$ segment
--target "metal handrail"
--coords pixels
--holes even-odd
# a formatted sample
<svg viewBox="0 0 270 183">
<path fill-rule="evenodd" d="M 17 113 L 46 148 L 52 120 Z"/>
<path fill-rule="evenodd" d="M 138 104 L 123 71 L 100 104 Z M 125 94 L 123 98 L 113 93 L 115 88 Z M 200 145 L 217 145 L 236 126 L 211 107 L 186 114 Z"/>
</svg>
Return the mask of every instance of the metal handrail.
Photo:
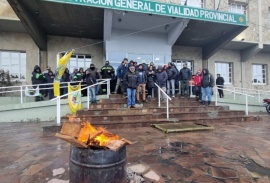
<svg viewBox="0 0 270 183">
<path fill-rule="evenodd" d="M 169 119 L 169 100 L 171 100 L 171 98 L 156 84 L 158 83 L 153 83 L 157 86 L 158 90 L 158 107 L 160 107 L 160 91 L 164 93 L 162 94 L 165 94 L 166 98 L 166 107 L 167 111 L 166 109 L 167 116 L 167 119 Z"/>
<path fill-rule="evenodd" d="M 236 94 L 245 95 L 245 101 L 246 103 L 245 102 L 246 107 L 245 112 L 247 116 L 248 114 L 248 97 L 256 97 L 254 96 L 243 93 L 237 92 L 235 91 L 222 88 L 219 88 L 217 87 L 222 85 L 218 85 L 216 86 L 215 87 L 215 104 L 217 107 L 217 100 L 218 96 L 217 92 L 218 94 L 218 89 L 232 92 L 235 94 L 236 92 Z"/>
<path fill-rule="evenodd" d="M 51 100 L 52 101 L 57 100 L 57 124 L 60 124 L 61 122 L 61 105 L 60 100 L 61 98 L 77 92 L 78 92 L 87 88 L 87 95 L 88 93 L 87 98 L 87 100 L 88 110 L 89 108 L 90 103 L 89 98 L 89 90 L 88 88 L 91 87 L 102 84 L 104 84 L 106 81 L 107 85 L 107 98 L 109 98 L 110 90 L 110 79 L 103 79 L 101 80 L 105 80 L 94 84 L 80 89 L 63 95 L 57 97 Z"/>
<path fill-rule="evenodd" d="M 3 93 L 7 93 L 20 92 L 20 103 L 23 103 L 23 92 L 25 91 L 25 87 L 29 87 L 28 86 L 32 87 L 34 86 L 53 85 L 53 83 L 43 83 L 45 84 L 41 84 L 27 85 L 12 86 L 8 87 L 0 87 L 0 91 L 1 89 L 12 88 L 21 88 L 18 90 L 14 90 L 4 91 L 0 92 L 0 94 Z M 73 83 L 78 83 L 81 81 L 72 81 L 70 82 L 60 82 L 60 85 L 62 84 Z M 54 87 L 48 87 L 44 88 L 39 88 L 44 90 L 47 89 L 51 89 Z M 97 81 L 100 81 L 105 80 L 107 79 L 97 79 Z M 62 88 L 66 88 L 69 86 L 61 86 L 59 87 Z M 85 86 L 87 85 L 83 85 L 81 86 Z"/>
</svg>

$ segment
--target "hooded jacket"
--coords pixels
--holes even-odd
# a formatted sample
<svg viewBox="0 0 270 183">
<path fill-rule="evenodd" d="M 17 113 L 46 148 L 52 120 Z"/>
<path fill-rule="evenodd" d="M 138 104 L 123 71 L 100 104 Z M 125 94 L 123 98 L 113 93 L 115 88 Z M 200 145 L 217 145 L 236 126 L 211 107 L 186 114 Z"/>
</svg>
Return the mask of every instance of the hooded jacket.
<svg viewBox="0 0 270 183">
<path fill-rule="evenodd" d="M 32 78 L 31 76 L 32 83 L 33 85 L 37 84 L 41 84 L 46 82 L 46 78 L 41 72 L 41 70 L 39 66 L 37 65 L 36 64 L 32 73 Z M 38 68 L 39 70 L 38 72 L 36 71 Z"/>
<path fill-rule="evenodd" d="M 177 73 L 177 71 L 175 67 L 173 66 L 169 66 L 171 67 L 168 67 L 166 71 L 168 76 L 168 80 L 175 79 L 176 79 Z"/>
<path fill-rule="evenodd" d="M 156 72 L 156 81 L 159 87 L 166 87 L 166 83 L 168 78 L 167 74 L 164 70 L 163 72 L 162 66 L 158 66 L 158 68 Z"/>
<path fill-rule="evenodd" d="M 202 78 L 203 77 L 201 72 L 200 76 L 198 73 L 194 76 L 194 84 L 195 86 L 199 86 L 200 88 L 201 84 Z"/>
<path fill-rule="evenodd" d="M 223 77 L 219 76 L 220 77 L 217 77 L 216 81 L 216 85 L 222 85 L 223 86 L 225 81 Z"/>
<path fill-rule="evenodd" d="M 203 69 L 203 77 L 201 82 L 201 86 L 204 88 L 209 87 L 213 87 L 214 85 L 214 79 L 212 75 L 212 74 L 209 73 L 208 69 Z M 205 70 L 205 75 L 204 73 Z"/>
<path fill-rule="evenodd" d="M 102 79 L 100 72 L 98 72 L 98 70 L 95 66 L 93 70 L 92 71 L 91 67 L 87 69 L 88 73 L 91 74 L 94 80 L 101 79 Z"/>
</svg>

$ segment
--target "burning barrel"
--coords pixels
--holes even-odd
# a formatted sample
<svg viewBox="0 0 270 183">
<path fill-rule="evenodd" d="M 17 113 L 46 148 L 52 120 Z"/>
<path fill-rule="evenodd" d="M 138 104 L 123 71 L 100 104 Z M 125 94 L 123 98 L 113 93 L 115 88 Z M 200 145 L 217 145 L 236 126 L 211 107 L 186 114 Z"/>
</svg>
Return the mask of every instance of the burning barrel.
<svg viewBox="0 0 270 183">
<path fill-rule="evenodd" d="M 117 135 L 113 134 L 105 129 L 101 127 L 96 127 L 92 126 L 89 122 L 79 123 L 73 123 L 67 122 L 63 124 L 60 133 L 56 133 L 57 137 L 70 143 L 70 183 L 127 183 L 126 162 L 126 144 L 133 144 L 125 138 L 121 138 Z"/>
<path fill-rule="evenodd" d="M 81 148 L 71 145 L 70 152 L 70 183 L 127 183 L 126 166 L 126 146 L 122 147 L 116 151 L 100 149 L 93 149 L 89 148 L 87 149 Z"/>
</svg>

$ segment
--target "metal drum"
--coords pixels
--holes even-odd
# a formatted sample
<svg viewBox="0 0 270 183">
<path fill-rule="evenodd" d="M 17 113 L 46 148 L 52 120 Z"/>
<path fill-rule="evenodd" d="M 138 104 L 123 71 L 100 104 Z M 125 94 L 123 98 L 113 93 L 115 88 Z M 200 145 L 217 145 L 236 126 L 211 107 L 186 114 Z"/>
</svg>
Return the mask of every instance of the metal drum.
<svg viewBox="0 0 270 183">
<path fill-rule="evenodd" d="M 126 147 L 124 146 L 117 151 L 106 150 L 100 149 L 87 149 L 79 148 L 75 146 L 71 145 L 70 150 L 70 183 L 127 183 L 126 164 Z"/>
</svg>

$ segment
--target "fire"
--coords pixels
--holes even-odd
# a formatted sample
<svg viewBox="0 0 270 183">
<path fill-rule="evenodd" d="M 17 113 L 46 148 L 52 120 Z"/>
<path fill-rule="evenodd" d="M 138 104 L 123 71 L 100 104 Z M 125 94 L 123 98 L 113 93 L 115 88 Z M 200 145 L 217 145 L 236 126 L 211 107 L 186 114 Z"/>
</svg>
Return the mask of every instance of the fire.
<svg viewBox="0 0 270 183">
<path fill-rule="evenodd" d="M 83 127 L 82 127 L 78 136 L 78 140 L 88 145 L 101 146 L 106 146 L 107 143 L 112 140 L 118 140 L 121 138 L 117 135 L 115 135 L 107 131 L 103 128 L 102 127 L 98 127 L 96 128 L 89 123 L 90 122 L 85 122 L 84 124 L 83 122 Z"/>
</svg>

